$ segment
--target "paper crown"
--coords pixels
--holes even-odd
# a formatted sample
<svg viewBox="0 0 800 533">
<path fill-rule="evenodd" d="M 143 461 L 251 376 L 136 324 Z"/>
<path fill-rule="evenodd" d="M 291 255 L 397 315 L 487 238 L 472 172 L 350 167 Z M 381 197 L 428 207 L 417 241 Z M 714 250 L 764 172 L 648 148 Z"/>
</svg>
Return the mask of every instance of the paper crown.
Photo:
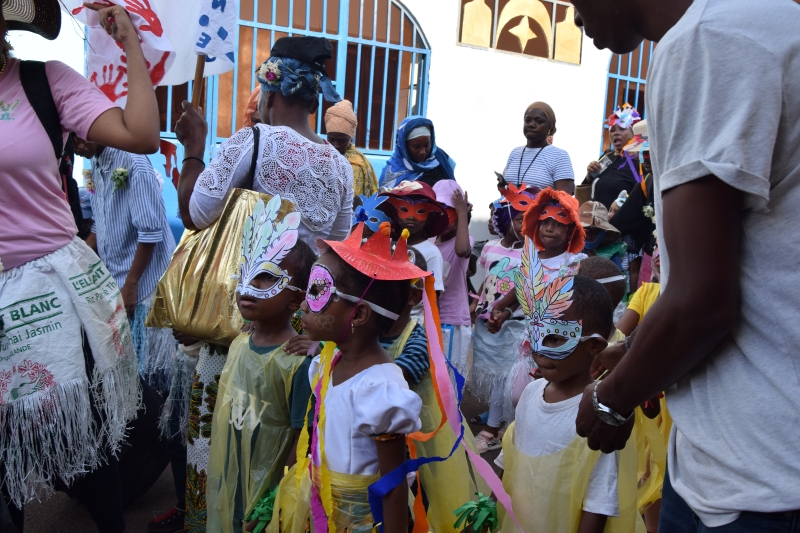
<svg viewBox="0 0 800 533">
<path fill-rule="evenodd" d="M 607 120 L 609 128 L 615 125 L 618 125 L 623 128 L 627 129 L 632 127 L 636 123 L 641 120 L 641 116 L 635 108 L 628 103 L 625 103 L 622 107 L 618 107 L 612 115 Z"/>
<path fill-rule="evenodd" d="M 501 191 L 503 196 L 514 209 L 521 212 L 525 212 L 531 205 L 541 190 L 540 188 L 533 186 L 529 188 L 526 183 L 521 184 L 519 187 L 512 183 Z"/>
<path fill-rule="evenodd" d="M 431 274 L 422 270 L 410 262 L 406 240 L 408 236 L 408 231 L 404 230 L 395 247 L 394 254 L 392 254 L 391 229 L 391 224 L 387 222 L 381 223 L 377 231 L 362 245 L 362 238 L 364 223 L 360 222 L 344 241 L 318 241 L 318 248 L 324 252 L 331 249 L 345 262 L 363 274 L 374 279 L 395 281 L 400 280 L 407 280 L 425 277 Z"/>
<path fill-rule="evenodd" d="M 374 232 L 378 231 L 379 225 L 384 222 L 390 222 L 389 216 L 377 207 L 389 199 L 386 197 L 379 197 L 377 192 L 371 196 L 359 195 L 362 204 L 354 208 L 352 218 L 352 226 L 362 222 L 370 229 Z"/>
<path fill-rule="evenodd" d="M 569 239 L 567 251 L 574 254 L 582 251 L 585 243 L 585 231 L 580 222 L 578 201 L 565 191 L 559 191 L 549 187 L 541 191 L 525 213 L 523 220 L 523 235 L 532 238 L 539 251 L 545 248 L 538 231 L 539 220 L 543 210 L 549 205 L 560 205 L 566 217 L 574 226 L 573 232 Z"/>
</svg>

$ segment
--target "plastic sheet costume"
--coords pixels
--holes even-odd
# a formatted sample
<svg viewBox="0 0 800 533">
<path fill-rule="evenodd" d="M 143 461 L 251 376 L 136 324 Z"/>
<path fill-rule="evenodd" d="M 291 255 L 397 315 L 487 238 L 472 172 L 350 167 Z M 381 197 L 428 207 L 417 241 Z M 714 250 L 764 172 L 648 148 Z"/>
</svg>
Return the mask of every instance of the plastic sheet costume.
<svg viewBox="0 0 800 533">
<path fill-rule="evenodd" d="M 483 477 L 500 502 L 510 508 L 510 501 L 490 466 L 464 442 L 463 421 L 441 346 L 438 313 L 431 303 L 435 297 L 432 278 L 427 277 L 424 298 L 431 369 L 431 390 L 441 416 L 437 423 L 435 411 L 428 413 L 421 430 L 406 436 L 411 458 L 395 470 L 381 477 L 345 475 L 329 471 L 325 461 L 324 433 L 316 431 L 318 427 L 325 427 L 326 416 L 325 401 L 332 369 L 336 362 L 335 343 L 327 342 L 320 358 L 322 373 L 315 373 L 313 387 L 318 400 L 311 437 L 305 429 L 298 443 L 298 463 L 281 482 L 268 532 L 305 532 L 310 522 L 316 532 L 369 531 L 383 520 L 382 497 L 407 480 L 407 475 L 435 463 L 454 461 L 453 469 L 464 469 L 467 465 L 459 462 L 458 454 L 468 454 L 474 472 Z M 408 262 L 406 244 L 407 232 L 398 242 L 393 256 L 389 240 L 390 228 L 385 222 L 371 239 L 361 246 L 363 224 L 359 224 L 347 240 L 341 243 L 327 242 L 337 254 L 357 269 L 364 268 L 377 279 L 411 279 L 427 275 Z M 444 524 L 442 531 L 453 531 L 446 526 L 455 522 L 454 512 L 463 500 L 452 505 L 445 500 L 458 482 L 449 476 L 451 471 L 449 465 L 443 470 L 430 469 L 433 476 L 441 475 L 426 493 L 431 499 L 427 517 L 420 490 L 413 503 L 415 533 L 428 532 L 435 521 Z M 301 450 L 307 450 L 310 442 L 312 451 L 320 450 L 312 468 Z M 419 392 L 424 404 L 433 405 L 431 395 L 423 381 Z M 451 443 L 449 451 L 435 457 L 422 456 L 446 448 Z M 462 390 L 463 378 L 456 372 L 457 390 Z M 424 488 L 426 473 L 419 473 Z M 432 425 L 433 431 L 425 432 Z"/>
<path fill-rule="evenodd" d="M 514 423 L 508 429 L 503 440 L 505 472 L 503 479 L 503 485 L 511 497 L 517 519 L 525 532 L 552 532 L 569 533 L 576 532 L 582 515 L 582 505 L 592 470 L 601 452 L 590 450 L 584 438 L 576 437 L 569 446 L 556 453 L 537 457 L 529 457 L 514 446 Z M 644 524 L 637 512 L 637 455 L 635 438 L 631 438 L 625 448 L 619 452 L 618 484 L 620 516 L 607 518 L 604 533 L 645 533 Z M 518 531 L 514 523 L 508 519 L 504 510 L 499 508 L 500 533 L 510 533 Z"/>
<path fill-rule="evenodd" d="M 259 499 L 271 491 L 280 481 L 294 438 L 290 420 L 289 401 L 293 376 L 306 358 L 285 353 L 283 346 L 263 356 L 249 348 L 249 335 L 243 334 L 232 343 L 226 363 L 220 378 L 211 437 L 212 445 L 209 457 L 206 495 L 208 510 L 208 531 L 242 532 L 241 522 L 249 515 Z"/>
</svg>

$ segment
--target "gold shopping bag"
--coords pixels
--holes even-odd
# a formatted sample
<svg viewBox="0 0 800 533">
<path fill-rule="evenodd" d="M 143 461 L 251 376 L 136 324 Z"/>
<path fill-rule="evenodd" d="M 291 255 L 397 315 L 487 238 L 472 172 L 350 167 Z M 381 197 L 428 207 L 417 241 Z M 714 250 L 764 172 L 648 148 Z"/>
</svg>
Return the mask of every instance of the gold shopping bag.
<svg viewBox="0 0 800 533">
<path fill-rule="evenodd" d="M 231 277 L 239 274 L 243 231 L 246 218 L 251 215 L 259 198 L 266 202 L 272 199 L 270 195 L 242 189 L 233 189 L 219 219 L 207 228 L 197 231 L 186 230 L 172 257 L 170 264 L 158 283 L 152 307 L 146 321 L 146 327 L 163 328 L 172 328 L 193 337 L 217 344 L 229 345 L 241 331 L 243 322 L 236 303 L 236 290 L 237 280 Z M 295 211 L 294 203 L 283 199 L 277 220 L 281 220 L 286 214 Z"/>
</svg>

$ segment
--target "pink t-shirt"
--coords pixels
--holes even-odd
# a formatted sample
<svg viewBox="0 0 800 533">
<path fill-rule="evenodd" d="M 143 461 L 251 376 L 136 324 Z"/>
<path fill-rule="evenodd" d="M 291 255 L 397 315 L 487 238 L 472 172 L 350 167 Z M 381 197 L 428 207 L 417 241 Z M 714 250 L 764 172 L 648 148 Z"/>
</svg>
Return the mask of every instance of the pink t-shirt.
<svg viewBox="0 0 800 533">
<path fill-rule="evenodd" d="M 0 160 L 0 255 L 3 269 L 8 270 L 53 252 L 69 243 L 78 232 L 63 190 L 56 160 L 51 141 L 27 99 L 20 81 L 19 60 L 11 58 L 0 80 L 0 145 L 3 155 Z M 55 61 L 46 62 L 46 70 L 66 141 L 69 131 L 87 139 L 89 129 L 97 117 L 115 105 L 93 84 L 65 64 Z"/>
<path fill-rule="evenodd" d="M 444 263 L 443 273 L 445 278 L 444 290 L 439 299 L 439 308 L 441 324 L 471 326 L 466 275 L 469 264 L 469 257 L 461 258 L 455 252 L 456 237 L 444 242 L 436 242 L 437 247 L 442 255 Z M 470 247 L 474 246 L 474 239 L 470 236 Z"/>
</svg>

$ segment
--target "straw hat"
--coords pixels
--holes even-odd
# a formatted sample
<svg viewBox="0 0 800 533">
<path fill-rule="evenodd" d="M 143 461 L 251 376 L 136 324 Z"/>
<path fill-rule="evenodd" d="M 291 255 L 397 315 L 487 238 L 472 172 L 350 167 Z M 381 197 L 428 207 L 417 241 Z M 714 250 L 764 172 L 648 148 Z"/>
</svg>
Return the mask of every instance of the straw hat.
<svg viewBox="0 0 800 533">
<path fill-rule="evenodd" d="M 607 232 L 603 242 L 612 242 L 618 239 L 621 235 L 619 231 L 609 222 L 608 211 L 602 203 L 595 201 L 588 201 L 581 205 L 579 211 L 580 223 L 584 228 L 595 227 Z"/>
<path fill-rule="evenodd" d="M 58 0 L 2 0 L 2 7 L 3 17 L 7 23 L 8 30 L 16 30 L 29 31 L 40 35 L 47 39 L 52 40 L 58 36 L 61 24 L 61 12 Z"/>
</svg>

